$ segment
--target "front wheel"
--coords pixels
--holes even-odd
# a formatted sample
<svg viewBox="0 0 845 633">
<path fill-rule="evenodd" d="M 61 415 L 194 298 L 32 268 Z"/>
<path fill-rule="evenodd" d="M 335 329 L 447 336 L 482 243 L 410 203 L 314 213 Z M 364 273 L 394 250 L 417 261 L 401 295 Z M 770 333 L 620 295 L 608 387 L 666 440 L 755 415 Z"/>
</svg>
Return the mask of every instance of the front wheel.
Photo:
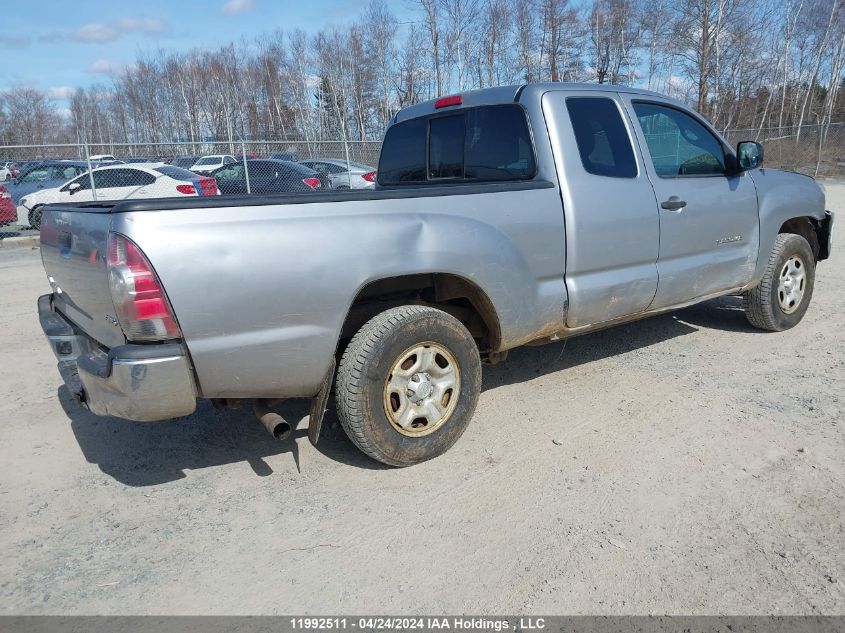
<svg viewBox="0 0 845 633">
<path fill-rule="evenodd" d="M 441 455 L 457 441 L 466 428 L 474 412 L 481 387 L 481 365 L 478 349 L 470 333 L 456 318 L 436 308 L 412 305 L 388 309 L 367 322 L 352 339 L 345 351 L 339 365 L 336 387 L 336 399 L 341 425 L 355 445 L 372 458 L 393 466 L 409 466 Z"/>
<path fill-rule="evenodd" d="M 36 207 L 29 211 L 28 217 L 28 221 L 31 228 L 38 230 L 40 230 L 40 226 L 42 217 L 42 211 L 40 207 Z"/>
<path fill-rule="evenodd" d="M 783 233 L 777 236 L 765 273 L 759 285 L 744 293 L 744 307 L 747 319 L 753 326 L 770 331 L 782 331 L 793 327 L 800 322 L 807 310 L 813 293 L 815 274 L 815 259 L 811 246 L 803 236 Z"/>
</svg>

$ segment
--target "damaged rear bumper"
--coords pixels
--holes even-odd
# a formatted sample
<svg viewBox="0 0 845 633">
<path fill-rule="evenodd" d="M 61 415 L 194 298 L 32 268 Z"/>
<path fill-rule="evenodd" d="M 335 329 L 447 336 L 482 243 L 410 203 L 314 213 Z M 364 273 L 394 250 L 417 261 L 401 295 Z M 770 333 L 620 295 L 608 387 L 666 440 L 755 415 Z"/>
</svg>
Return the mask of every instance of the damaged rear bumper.
<svg viewBox="0 0 845 633">
<path fill-rule="evenodd" d="M 63 315 L 52 307 L 52 295 L 44 295 L 38 299 L 39 318 L 44 332 L 58 361 L 59 372 L 72 394 L 85 406 L 98 415 L 109 415 L 139 421 L 152 421 L 163 420 L 190 414 L 196 409 L 197 391 L 187 354 L 179 342 L 140 345 L 128 344 L 106 350 L 77 328 Z"/>
</svg>

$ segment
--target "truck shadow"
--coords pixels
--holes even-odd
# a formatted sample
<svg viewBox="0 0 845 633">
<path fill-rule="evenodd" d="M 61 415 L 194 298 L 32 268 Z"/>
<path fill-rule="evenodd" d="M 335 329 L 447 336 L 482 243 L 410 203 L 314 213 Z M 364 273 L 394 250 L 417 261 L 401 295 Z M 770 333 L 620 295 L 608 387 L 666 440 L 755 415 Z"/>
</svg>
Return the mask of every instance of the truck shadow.
<svg viewBox="0 0 845 633">
<path fill-rule="evenodd" d="M 129 486 L 153 486 L 184 478 L 185 471 L 246 462 L 257 476 L 269 476 L 274 472 L 264 458 L 289 453 L 300 472 L 300 446 L 307 446 L 307 400 L 290 400 L 277 409 L 295 428 L 291 438 L 281 443 L 271 437 L 254 417 L 249 406 L 233 411 L 218 412 L 206 401 L 200 399 L 196 412 L 183 418 L 161 423 L 141 423 L 93 415 L 74 400 L 64 385 L 58 392 L 59 399 L 71 422 L 71 428 L 87 461 L 98 466 L 102 472 Z M 529 380 L 538 376 L 574 368 L 696 332 L 699 328 L 755 332 L 747 323 L 737 300 L 728 298 L 557 343 L 514 350 L 504 363 L 484 367 L 482 390 L 489 390 L 501 386 Z M 331 459 L 355 467 L 369 469 L 389 468 L 366 457 L 344 436 L 331 401 L 316 450 Z"/>
<path fill-rule="evenodd" d="M 574 368 L 596 361 L 630 352 L 698 331 L 695 327 L 684 322 L 674 313 L 650 318 L 557 342 L 540 346 L 518 348 L 510 352 L 506 361 L 496 365 L 484 367 L 482 386 L 483 391 L 510 384 L 522 382 L 547 374 Z"/>
<path fill-rule="evenodd" d="M 701 327 L 706 329 L 757 334 L 770 334 L 752 326 L 748 321 L 745 315 L 742 296 L 725 296 L 688 307 L 674 314 L 677 318 L 685 323 Z"/>
<path fill-rule="evenodd" d="M 139 423 L 111 417 L 96 416 L 77 403 L 63 385 L 58 391 L 59 401 L 71 421 L 71 429 L 87 461 L 98 466 L 102 472 L 126 485 L 135 487 L 154 486 L 186 477 L 186 471 L 242 462 L 246 462 L 257 476 L 270 476 L 274 471 L 264 458 L 290 453 L 297 470 L 301 472 L 300 447 L 308 444 L 306 423 L 307 401 L 289 401 L 277 408 L 292 425 L 298 423 L 290 438 L 281 442 L 273 438 L 254 417 L 250 407 L 222 412 L 215 410 L 208 401 L 199 400 L 195 414 L 162 423 Z M 333 460 L 357 467 L 374 469 L 387 468 L 364 455 L 348 440 L 337 422 L 334 412 L 330 410 L 325 417 L 323 431 L 317 449 Z"/>
</svg>

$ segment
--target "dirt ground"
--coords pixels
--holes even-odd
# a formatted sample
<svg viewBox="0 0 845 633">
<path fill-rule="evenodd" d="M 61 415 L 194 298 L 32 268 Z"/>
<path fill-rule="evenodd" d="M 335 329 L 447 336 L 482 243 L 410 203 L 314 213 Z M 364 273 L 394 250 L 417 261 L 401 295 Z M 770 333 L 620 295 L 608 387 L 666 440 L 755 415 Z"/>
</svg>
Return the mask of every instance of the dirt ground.
<svg viewBox="0 0 845 633">
<path fill-rule="evenodd" d="M 49 289 L 36 251 L 0 251 L 0 614 L 492 613 L 643 614 L 845 614 L 845 185 L 828 185 L 828 206 L 840 213 L 833 258 L 819 266 L 813 304 L 803 322 L 789 333 L 762 333 L 749 328 L 735 298 L 727 298 L 556 345 L 516 350 L 505 364 L 484 368 L 484 390 L 474 420 L 460 442 L 444 457 L 407 470 L 386 469 L 364 457 L 347 441 L 330 411 L 327 431 L 317 450 L 308 443 L 303 419 L 293 441 L 278 443 L 245 411 L 218 413 L 204 402 L 193 416 L 169 423 L 142 424 L 96 417 L 69 402 L 35 316 L 35 300 Z M 294 419 L 305 418 L 305 402 L 293 402 L 286 410 Z"/>
</svg>

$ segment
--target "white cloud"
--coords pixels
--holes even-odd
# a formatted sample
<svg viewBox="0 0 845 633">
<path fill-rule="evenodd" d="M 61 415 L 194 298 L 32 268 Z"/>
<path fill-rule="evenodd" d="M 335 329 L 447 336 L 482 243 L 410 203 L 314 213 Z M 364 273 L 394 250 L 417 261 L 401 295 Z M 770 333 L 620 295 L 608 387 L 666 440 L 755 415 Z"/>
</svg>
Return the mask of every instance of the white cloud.
<svg viewBox="0 0 845 633">
<path fill-rule="evenodd" d="M 230 15 L 235 15 L 252 9 L 254 5 L 253 0 L 228 0 L 224 5 L 222 9 L 223 13 Z"/>
<path fill-rule="evenodd" d="M 134 33 L 149 34 L 163 33 L 166 29 L 166 23 L 157 18 L 140 17 L 138 18 L 125 18 L 113 23 L 89 23 L 75 29 L 67 31 L 53 32 L 41 37 L 42 41 L 50 41 L 58 39 L 78 42 L 99 44 L 113 42 L 128 34 Z"/>
<path fill-rule="evenodd" d="M 120 36 L 120 32 L 114 27 L 103 24 L 95 23 L 91 23 L 78 28 L 68 33 L 68 38 L 78 42 L 99 43 L 111 42 L 117 40 Z"/>
<path fill-rule="evenodd" d="M 158 33 L 165 30 L 165 23 L 161 20 L 157 18 L 142 17 L 138 18 L 125 18 L 117 22 L 116 27 L 124 32 Z"/>
<path fill-rule="evenodd" d="M 75 91 L 75 88 L 68 86 L 56 86 L 48 89 L 47 93 L 49 98 L 54 99 L 63 100 L 71 98 L 71 97 Z"/>
<path fill-rule="evenodd" d="M 104 74 L 111 74 L 119 72 L 123 67 L 106 59 L 98 59 L 89 66 L 88 71 L 89 73 Z"/>
</svg>

